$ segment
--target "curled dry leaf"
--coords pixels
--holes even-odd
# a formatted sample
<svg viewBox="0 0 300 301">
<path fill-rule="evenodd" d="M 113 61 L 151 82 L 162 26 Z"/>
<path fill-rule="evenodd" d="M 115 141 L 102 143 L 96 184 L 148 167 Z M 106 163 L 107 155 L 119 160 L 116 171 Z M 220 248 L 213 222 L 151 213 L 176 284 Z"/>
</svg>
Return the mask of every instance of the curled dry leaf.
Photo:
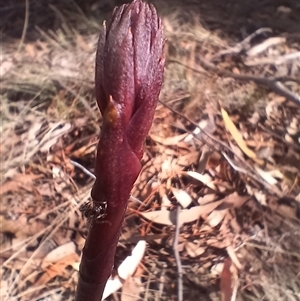
<svg viewBox="0 0 300 301">
<path fill-rule="evenodd" d="M 59 138 L 66 134 L 70 131 L 72 127 L 70 123 L 65 123 L 65 124 L 61 122 L 58 122 L 51 125 L 49 130 L 45 135 L 40 142 L 41 145 L 40 150 L 42 152 L 48 152 L 52 146 L 56 144 Z"/>
<path fill-rule="evenodd" d="M 209 159 L 212 153 L 213 153 L 211 149 L 206 145 L 204 145 L 202 149 L 202 152 L 198 162 L 197 172 L 201 174 L 206 170 Z"/>
<path fill-rule="evenodd" d="M 223 201 L 226 205 L 226 208 L 230 208 L 234 207 L 235 208 L 240 207 L 251 198 L 248 196 L 242 196 L 240 195 L 236 192 L 234 192 L 223 199 Z"/>
<path fill-rule="evenodd" d="M 194 152 L 190 152 L 185 155 L 180 155 L 177 161 L 177 164 L 183 167 L 185 167 L 193 164 L 197 164 L 198 156 L 199 156 L 199 152 L 197 151 L 192 151 Z"/>
</svg>

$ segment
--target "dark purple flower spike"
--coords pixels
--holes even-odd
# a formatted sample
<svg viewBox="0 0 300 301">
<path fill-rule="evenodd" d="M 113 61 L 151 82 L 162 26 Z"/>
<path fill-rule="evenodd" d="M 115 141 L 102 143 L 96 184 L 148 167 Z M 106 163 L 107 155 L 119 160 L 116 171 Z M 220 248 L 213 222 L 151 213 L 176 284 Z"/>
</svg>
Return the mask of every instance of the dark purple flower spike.
<svg viewBox="0 0 300 301">
<path fill-rule="evenodd" d="M 130 4 L 124 5 L 115 9 L 109 23 L 103 25 L 100 35 L 96 57 L 96 70 L 95 81 L 97 102 L 103 117 L 103 121 L 100 138 L 97 150 L 96 167 L 96 180 L 91 193 L 93 204 L 89 212 L 91 216 L 89 232 L 83 251 L 79 275 L 79 281 L 75 301 L 86 301 L 101 300 L 104 288 L 113 266 L 115 252 L 131 189 L 141 170 L 141 165 L 140 161 L 143 153 L 143 144 L 152 122 L 162 83 L 164 66 L 163 49 L 164 42 L 162 24 L 153 5 L 144 3 L 140 0 L 135 0 Z"/>
</svg>

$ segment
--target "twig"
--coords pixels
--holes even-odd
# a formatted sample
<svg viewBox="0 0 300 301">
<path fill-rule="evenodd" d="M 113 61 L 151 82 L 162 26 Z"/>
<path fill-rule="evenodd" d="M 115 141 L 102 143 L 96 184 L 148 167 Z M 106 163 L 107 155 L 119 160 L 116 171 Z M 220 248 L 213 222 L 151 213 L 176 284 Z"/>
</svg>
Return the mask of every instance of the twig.
<svg viewBox="0 0 300 301">
<path fill-rule="evenodd" d="M 272 78 L 276 81 L 286 82 L 290 81 L 293 82 L 300 83 L 300 78 L 293 77 L 293 76 L 284 75 L 282 76 L 276 76 Z"/>
<path fill-rule="evenodd" d="M 246 242 L 244 242 L 244 246 L 245 245 L 249 247 L 255 248 L 268 251 L 271 252 L 282 254 L 283 254 L 300 258 L 300 256 L 299 252 L 292 252 L 283 250 L 276 247 L 272 248 L 262 245 L 254 243 Z"/>
<path fill-rule="evenodd" d="M 70 159 L 70 163 L 80 169 L 87 175 L 93 179 L 95 180 L 96 178 L 96 176 L 86 168 L 82 165 L 77 162 Z M 137 203 L 142 204 L 142 201 L 141 201 L 137 198 L 131 195 L 130 196 L 130 200 Z"/>
<path fill-rule="evenodd" d="M 250 177 L 262 185 L 270 192 L 276 195 L 281 198 L 285 195 L 282 192 L 281 193 L 277 187 L 266 182 L 260 175 L 254 174 L 249 173 L 248 171 L 234 164 L 230 158 L 228 157 L 226 153 L 222 151 L 221 153 L 222 155 L 233 169 L 238 172 L 245 174 L 245 175 Z"/>
<path fill-rule="evenodd" d="M 197 58 L 204 69 L 211 71 L 215 73 L 220 76 L 233 78 L 240 81 L 252 81 L 257 84 L 266 86 L 272 90 L 279 95 L 283 96 L 299 105 L 300 103 L 300 96 L 292 92 L 279 82 L 274 79 L 270 78 L 271 79 L 261 77 L 253 76 L 249 75 L 237 74 L 218 68 L 214 65 L 208 61 L 198 56 Z M 203 71 L 197 69 L 189 66 L 177 60 L 172 59 L 171 62 L 175 62 L 181 65 L 198 73 L 203 73 Z"/>
<path fill-rule="evenodd" d="M 182 301 L 183 299 L 183 288 L 182 277 L 183 273 L 182 270 L 182 266 L 180 256 L 178 249 L 178 240 L 180 229 L 179 217 L 180 211 L 181 209 L 179 204 L 178 203 L 176 210 L 176 220 L 174 237 L 173 244 L 173 249 L 175 257 L 177 267 L 178 281 L 178 286 L 177 290 L 178 294 L 178 301 Z"/>
<path fill-rule="evenodd" d="M 300 51 L 296 52 L 290 53 L 277 57 L 265 58 L 253 60 L 247 60 L 243 63 L 248 66 L 253 66 L 267 64 L 273 64 L 277 65 L 285 63 L 287 61 L 291 60 L 295 60 L 300 59 Z"/>
<path fill-rule="evenodd" d="M 247 55 L 251 57 L 256 56 L 261 53 L 265 51 L 270 47 L 274 46 L 278 44 L 281 44 L 286 42 L 286 38 L 284 37 L 272 37 L 265 40 L 261 43 L 254 46 L 247 51 Z"/>
<path fill-rule="evenodd" d="M 164 266 L 163 266 L 160 278 L 159 285 L 159 289 L 157 297 L 157 300 L 161 299 L 163 295 L 165 280 L 166 267 Z"/>
<path fill-rule="evenodd" d="M 76 162 L 72 160 L 70 160 L 70 163 L 80 169 L 86 174 L 90 177 L 95 180 L 96 179 L 95 175 L 83 166 L 77 162 Z"/>
<path fill-rule="evenodd" d="M 273 29 L 269 28 L 260 28 L 253 33 L 247 37 L 242 41 L 236 44 L 235 46 L 225 50 L 219 52 L 212 57 L 212 60 L 215 60 L 217 58 L 225 55 L 235 53 L 233 54 L 238 54 L 249 49 L 250 47 L 250 43 L 252 39 L 264 33 L 271 33 Z"/>
<path fill-rule="evenodd" d="M 234 164 L 225 152 L 222 151 L 221 153 L 226 160 L 233 169 L 238 172 L 248 175 L 248 171 L 243 168 L 240 167 Z"/>
<path fill-rule="evenodd" d="M 297 146 L 297 145 L 287 141 L 278 134 L 277 133 L 272 131 L 263 125 L 264 124 L 259 123 L 256 125 L 264 131 L 271 135 L 285 144 L 289 147 L 293 148 L 298 151 L 300 152 L 300 146 Z"/>
<path fill-rule="evenodd" d="M 24 43 L 24 41 L 25 39 L 28 26 L 29 16 L 29 0 L 25 0 L 25 16 L 23 29 L 21 39 L 19 44 L 18 47 L 16 54 L 19 53 Z"/>
</svg>

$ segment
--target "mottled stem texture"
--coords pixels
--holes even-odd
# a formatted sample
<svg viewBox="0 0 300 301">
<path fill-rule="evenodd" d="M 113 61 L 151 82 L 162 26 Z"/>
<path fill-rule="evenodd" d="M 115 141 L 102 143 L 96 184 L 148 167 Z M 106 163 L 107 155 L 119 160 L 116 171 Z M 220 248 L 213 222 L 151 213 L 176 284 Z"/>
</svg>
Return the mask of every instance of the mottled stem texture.
<svg viewBox="0 0 300 301">
<path fill-rule="evenodd" d="M 151 126 L 163 79 L 164 60 L 163 53 L 164 38 L 161 21 L 154 7 L 139 0 L 135 0 L 131 3 L 115 8 L 110 21 L 103 25 L 99 38 L 96 59 L 95 86 L 97 103 L 103 117 L 100 140 L 98 145 L 95 170 L 96 178 L 91 194 L 95 213 L 92 217 L 90 222 L 89 231 L 83 251 L 79 274 L 79 279 L 75 301 L 86 301 L 101 300 L 105 285 L 111 273 L 116 249 L 131 190 L 141 170 L 141 160 L 143 153 L 143 144 Z"/>
</svg>

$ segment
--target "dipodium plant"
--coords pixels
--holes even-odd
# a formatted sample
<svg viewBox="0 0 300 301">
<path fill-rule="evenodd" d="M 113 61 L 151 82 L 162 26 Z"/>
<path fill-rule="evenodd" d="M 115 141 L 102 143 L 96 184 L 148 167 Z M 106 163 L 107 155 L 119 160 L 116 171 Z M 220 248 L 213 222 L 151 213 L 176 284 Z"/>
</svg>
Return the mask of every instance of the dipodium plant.
<svg viewBox="0 0 300 301">
<path fill-rule="evenodd" d="M 116 249 L 131 190 L 141 170 L 141 160 L 143 153 L 143 144 L 151 126 L 163 79 L 164 60 L 163 55 L 163 49 L 164 41 L 161 21 L 153 5 L 144 3 L 140 0 L 135 0 L 131 3 L 115 8 L 110 21 L 106 25 L 104 22 L 99 38 L 96 56 L 95 85 L 96 99 L 103 118 L 96 159 L 95 170 L 96 179 L 91 193 L 92 201 L 91 207 L 86 209 L 86 215 L 90 215 L 89 229 L 82 255 L 79 273 L 79 278 L 75 301 L 86 301 L 101 300 L 105 285 L 111 273 Z"/>
</svg>

